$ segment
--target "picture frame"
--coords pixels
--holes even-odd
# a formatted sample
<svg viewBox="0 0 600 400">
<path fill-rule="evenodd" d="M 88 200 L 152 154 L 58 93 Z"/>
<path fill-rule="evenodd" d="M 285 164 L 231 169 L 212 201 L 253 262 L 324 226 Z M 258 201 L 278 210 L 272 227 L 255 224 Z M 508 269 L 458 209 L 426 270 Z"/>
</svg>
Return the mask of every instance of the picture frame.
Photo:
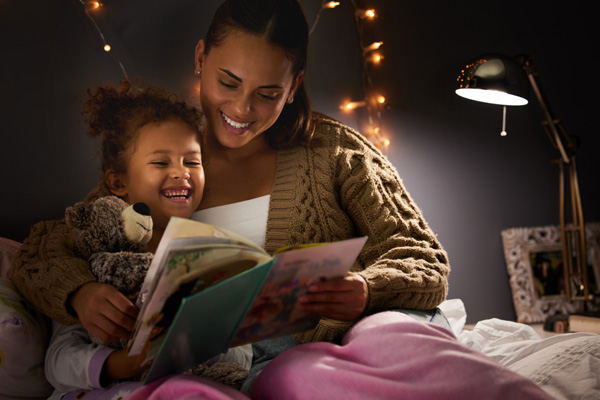
<svg viewBox="0 0 600 400">
<path fill-rule="evenodd" d="M 548 316 L 558 314 L 567 314 L 580 311 L 581 301 L 567 301 L 564 292 L 564 278 L 562 270 L 562 255 L 561 230 L 559 226 L 550 226 L 509 228 L 501 231 L 502 241 L 513 301 L 517 317 L 517 321 L 523 323 L 542 323 Z M 590 292 L 595 294 L 595 301 L 588 301 L 587 308 L 596 309 L 600 287 L 600 223 L 593 222 L 585 224 L 588 272 Z"/>
</svg>

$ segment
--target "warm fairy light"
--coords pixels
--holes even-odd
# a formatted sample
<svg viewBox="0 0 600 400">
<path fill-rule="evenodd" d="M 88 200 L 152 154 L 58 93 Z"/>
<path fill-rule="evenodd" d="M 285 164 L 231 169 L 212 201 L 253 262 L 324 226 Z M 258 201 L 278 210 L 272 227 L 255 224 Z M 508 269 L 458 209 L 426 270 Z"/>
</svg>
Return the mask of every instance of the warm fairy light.
<svg viewBox="0 0 600 400">
<path fill-rule="evenodd" d="M 322 7 L 323 8 L 327 8 L 332 9 L 340 5 L 340 3 L 338 2 L 332 1 L 328 1 L 330 2 L 323 2 Z"/>
<path fill-rule="evenodd" d="M 370 57 L 367 58 L 367 62 L 368 61 L 374 64 L 379 64 L 384 57 L 382 54 L 378 53 L 372 53 Z"/>
<path fill-rule="evenodd" d="M 380 95 L 377 95 L 375 99 L 376 99 L 377 103 L 382 104 L 384 104 L 386 100 L 384 96 Z"/>
<path fill-rule="evenodd" d="M 104 51 L 106 52 L 110 52 L 111 50 L 111 46 L 109 44 L 105 44 L 104 47 Z"/>
<path fill-rule="evenodd" d="M 97 1 L 87 1 L 86 4 L 88 8 L 92 9 L 96 9 L 100 8 L 103 4 Z"/>
<path fill-rule="evenodd" d="M 364 48 L 363 49 L 363 54 L 366 54 L 372 51 L 379 49 L 383 44 L 382 40 L 378 42 L 375 42 Z"/>
<path fill-rule="evenodd" d="M 365 10 L 358 10 L 356 11 L 356 15 L 358 18 L 367 19 L 373 19 L 376 17 L 376 13 L 374 9 L 369 9 Z"/>
<path fill-rule="evenodd" d="M 366 101 L 348 101 L 340 106 L 340 109 L 343 110 L 348 111 L 361 107 L 366 106 Z"/>
</svg>

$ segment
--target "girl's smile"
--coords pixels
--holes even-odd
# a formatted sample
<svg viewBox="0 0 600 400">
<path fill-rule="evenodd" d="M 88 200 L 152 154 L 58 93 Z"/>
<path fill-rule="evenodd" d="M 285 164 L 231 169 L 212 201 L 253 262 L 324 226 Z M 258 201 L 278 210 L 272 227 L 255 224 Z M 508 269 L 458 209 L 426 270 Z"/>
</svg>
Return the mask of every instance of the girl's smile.
<svg viewBox="0 0 600 400">
<path fill-rule="evenodd" d="M 155 227 L 164 228 L 172 216 L 188 218 L 198 207 L 202 198 L 205 180 L 200 147 L 200 139 L 196 131 L 179 119 L 174 118 L 158 124 L 152 123 L 143 126 L 140 130 L 137 138 L 132 146 L 126 173 L 118 178 L 123 182 L 120 192 L 116 193 L 129 203 L 144 202 L 150 207 L 151 214 Z"/>
</svg>

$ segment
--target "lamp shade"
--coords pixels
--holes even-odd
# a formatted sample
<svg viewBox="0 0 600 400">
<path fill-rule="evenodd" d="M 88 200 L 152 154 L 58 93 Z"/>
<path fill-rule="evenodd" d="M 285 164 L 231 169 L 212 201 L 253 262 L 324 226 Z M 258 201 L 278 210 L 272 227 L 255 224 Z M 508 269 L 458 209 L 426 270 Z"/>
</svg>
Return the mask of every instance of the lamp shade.
<svg viewBox="0 0 600 400">
<path fill-rule="evenodd" d="M 461 71 L 457 79 L 457 87 L 456 92 L 459 96 L 473 100 L 494 104 L 505 105 L 524 105 L 528 103 L 529 92 L 530 88 L 527 74 L 522 66 L 513 58 L 500 54 L 487 54 L 476 58 L 467 64 Z"/>
</svg>

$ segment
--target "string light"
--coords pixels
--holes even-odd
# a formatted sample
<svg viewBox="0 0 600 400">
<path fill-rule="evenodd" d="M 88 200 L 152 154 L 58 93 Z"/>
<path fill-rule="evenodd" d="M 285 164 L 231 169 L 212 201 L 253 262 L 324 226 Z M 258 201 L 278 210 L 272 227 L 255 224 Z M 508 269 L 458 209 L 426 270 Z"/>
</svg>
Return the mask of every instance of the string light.
<svg viewBox="0 0 600 400">
<path fill-rule="evenodd" d="M 376 65 L 381 63 L 384 58 L 383 54 L 378 51 L 384 43 L 380 40 L 372 43 L 367 46 L 363 45 L 362 24 L 363 20 L 373 21 L 377 16 L 375 9 L 363 9 L 358 7 L 355 0 L 350 0 L 354 8 L 355 22 L 357 28 L 359 39 L 359 43 L 363 57 L 363 90 L 366 96 L 365 100 L 359 101 L 346 101 L 338 107 L 345 112 L 351 112 L 357 108 L 366 107 L 368 116 L 369 127 L 366 133 L 363 133 L 373 144 L 385 153 L 389 147 L 390 140 L 383 135 L 381 131 L 381 111 L 386 102 L 385 96 L 378 94 L 374 94 L 373 85 L 369 72 L 368 64 Z M 341 2 L 336 2 L 322 1 L 321 7 L 308 34 L 312 34 L 319 20 L 321 12 L 325 9 L 330 9 L 338 6 Z"/>
<path fill-rule="evenodd" d="M 97 1 L 85 1 L 87 8 L 94 9 L 95 9 L 99 8 L 103 6 L 103 4 Z"/>
<path fill-rule="evenodd" d="M 110 52 L 112 48 L 107 42 L 104 35 L 98 26 L 94 18 L 90 15 L 89 10 L 96 11 L 104 5 L 100 2 L 96 1 L 83 0 L 79 0 L 83 7 L 86 15 L 94 27 L 98 34 L 103 44 L 103 48 L 106 53 Z M 128 79 L 128 76 L 124 67 L 122 63 L 118 60 L 116 60 L 123 74 L 124 78 Z"/>
<path fill-rule="evenodd" d="M 309 31 L 309 36 L 311 35 L 319 21 L 321 13 L 323 10 L 336 8 L 336 7 L 340 5 L 340 2 L 332 1 L 325 1 L 323 0 L 320 8 L 319 11 L 316 16 L 312 26 L 310 30 Z"/>
<path fill-rule="evenodd" d="M 322 9 L 328 8 L 331 9 L 335 8 L 340 5 L 340 2 L 331 1 L 327 2 L 324 1 L 322 4 Z"/>
<path fill-rule="evenodd" d="M 367 10 L 357 8 L 354 1 L 351 2 L 355 5 L 355 14 L 357 18 L 363 19 L 367 19 L 372 20 L 376 18 L 376 11 L 373 9 L 365 9 Z"/>
<path fill-rule="evenodd" d="M 382 54 L 378 53 L 372 53 L 370 56 L 365 58 L 365 61 L 374 64 L 380 64 L 384 57 Z"/>
<path fill-rule="evenodd" d="M 384 136 L 381 130 L 381 113 L 387 99 L 383 95 L 375 93 L 374 86 L 370 74 L 369 65 L 379 65 L 385 57 L 380 51 L 383 41 L 375 41 L 368 45 L 364 45 L 363 34 L 363 21 L 373 21 L 377 16 L 375 9 L 363 9 L 358 7 L 355 0 L 350 0 L 355 10 L 355 22 L 357 29 L 359 40 L 359 44 L 362 51 L 363 59 L 363 89 L 366 99 L 363 103 L 365 104 L 367 110 L 369 126 L 365 135 L 371 142 L 383 152 L 386 153 L 389 147 L 390 140 Z"/>
<path fill-rule="evenodd" d="M 366 101 L 348 101 L 346 102 L 340 106 L 340 109 L 344 111 L 348 111 L 353 110 L 360 107 L 364 107 L 368 104 L 367 103 Z"/>
<path fill-rule="evenodd" d="M 363 55 L 369 54 L 368 53 L 378 49 L 383 45 L 383 42 L 381 41 L 379 42 L 374 42 L 368 46 L 363 48 Z"/>
</svg>

